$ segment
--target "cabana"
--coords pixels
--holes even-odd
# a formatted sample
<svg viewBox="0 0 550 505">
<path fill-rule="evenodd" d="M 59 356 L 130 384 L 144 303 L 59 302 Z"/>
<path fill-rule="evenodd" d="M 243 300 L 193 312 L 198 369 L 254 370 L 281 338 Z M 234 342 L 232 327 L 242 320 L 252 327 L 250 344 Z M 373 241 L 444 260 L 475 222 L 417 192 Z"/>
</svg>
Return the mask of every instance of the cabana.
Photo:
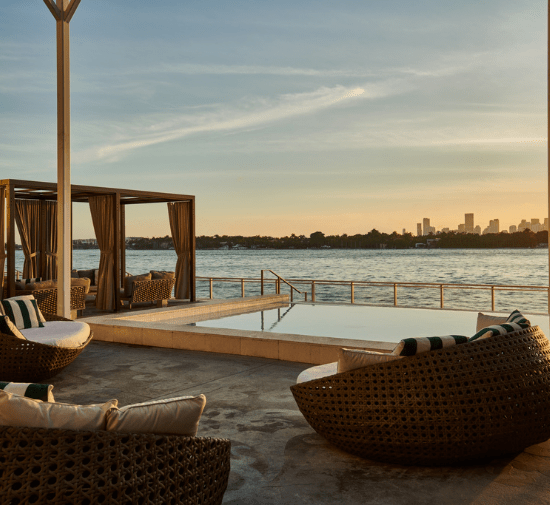
<svg viewBox="0 0 550 505">
<path fill-rule="evenodd" d="M 120 293 L 125 273 L 125 205 L 148 203 L 167 203 L 171 232 L 177 259 L 175 270 L 175 298 L 196 301 L 195 280 L 195 196 L 100 187 L 71 185 L 71 202 L 89 202 L 93 224 L 100 253 L 99 279 L 96 307 L 100 309 L 118 311 L 120 306 Z M 15 296 L 15 224 L 18 228 L 25 259 L 23 273 L 24 278 L 41 277 L 48 279 L 57 279 L 57 183 L 5 179 L 0 181 L 0 241 L 7 246 L 0 256 L 0 262 L 3 271 L 7 259 L 6 296 Z M 0 276 L 2 284 L 0 292 L 4 292 L 4 276 Z"/>
</svg>

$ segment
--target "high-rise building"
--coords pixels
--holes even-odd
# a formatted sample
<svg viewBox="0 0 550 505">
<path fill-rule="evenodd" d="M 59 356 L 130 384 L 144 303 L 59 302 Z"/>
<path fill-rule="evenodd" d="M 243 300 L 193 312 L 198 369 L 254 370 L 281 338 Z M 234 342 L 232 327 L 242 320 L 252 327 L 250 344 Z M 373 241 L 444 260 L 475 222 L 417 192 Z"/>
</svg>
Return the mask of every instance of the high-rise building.
<svg viewBox="0 0 550 505">
<path fill-rule="evenodd" d="M 526 229 L 530 229 L 531 227 L 531 223 L 526 221 L 527 220 L 523 219 L 522 220 L 518 226 L 517 232 L 522 232 Z"/>
<path fill-rule="evenodd" d="M 474 214 L 472 213 L 468 213 L 470 214 L 465 214 L 465 232 L 468 233 L 474 233 Z"/>
<path fill-rule="evenodd" d="M 480 225 L 476 225 L 474 228 L 474 233 L 478 235 L 481 235 L 482 231 Z"/>
<path fill-rule="evenodd" d="M 430 219 L 428 218 L 423 218 L 423 235 L 427 235 L 429 234 L 430 224 Z"/>
<path fill-rule="evenodd" d="M 535 218 L 532 218 L 531 221 L 531 230 L 536 233 L 542 230 L 542 226 L 540 223 L 539 219 Z"/>
<path fill-rule="evenodd" d="M 517 232 L 517 228 L 516 225 L 510 225 L 509 228 L 509 233 L 515 233 Z"/>
<path fill-rule="evenodd" d="M 495 220 L 490 220 L 488 229 L 488 233 L 499 233 L 500 229 L 499 228 L 499 219 L 493 219 Z"/>
<path fill-rule="evenodd" d="M 458 227 L 458 232 L 461 233 L 465 233 L 465 224 L 459 224 Z"/>
<path fill-rule="evenodd" d="M 422 236 L 422 225 L 421 223 L 417 223 L 417 236 Z"/>
</svg>

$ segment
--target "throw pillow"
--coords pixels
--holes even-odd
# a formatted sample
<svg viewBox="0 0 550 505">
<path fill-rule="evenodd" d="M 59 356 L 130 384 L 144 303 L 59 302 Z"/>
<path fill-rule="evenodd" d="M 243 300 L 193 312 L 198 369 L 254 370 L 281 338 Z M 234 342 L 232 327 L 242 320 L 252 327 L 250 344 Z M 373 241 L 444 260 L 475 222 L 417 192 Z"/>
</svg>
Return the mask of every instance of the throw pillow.
<svg viewBox="0 0 550 505">
<path fill-rule="evenodd" d="M 3 315 L 7 315 L 19 330 L 20 329 L 42 327 L 44 326 L 45 319 L 42 314 L 33 295 L 23 295 L 1 300 Z"/>
<path fill-rule="evenodd" d="M 16 337 L 23 340 L 27 340 L 25 336 L 18 329 L 8 316 L 4 315 L 0 317 L 0 333 Z"/>
<path fill-rule="evenodd" d="M 151 273 L 146 273 L 148 274 L 144 274 L 133 276 L 126 276 L 124 279 L 124 297 L 131 297 L 133 292 L 133 285 L 135 281 L 151 280 Z"/>
<path fill-rule="evenodd" d="M 32 384 L 26 383 L 4 382 L 0 382 L 0 389 L 10 393 L 29 398 L 49 402 L 55 402 L 55 400 L 52 391 L 54 386 L 47 384 Z"/>
<path fill-rule="evenodd" d="M 175 274 L 174 272 L 166 271 L 151 271 L 152 279 L 170 279 L 175 278 Z"/>
<path fill-rule="evenodd" d="M 15 284 L 16 290 L 29 290 L 31 289 L 30 284 L 33 284 L 37 282 L 41 282 L 43 278 L 39 277 L 35 277 L 37 278 L 29 278 L 16 280 Z"/>
<path fill-rule="evenodd" d="M 383 353 L 371 351 L 363 350 L 340 348 L 339 352 L 338 361 L 338 367 L 337 369 L 338 373 L 360 368 L 375 364 L 387 362 L 403 358 L 403 356 L 396 355 L 388 353 Z"/>
<path fill-rule="evenodd" d="M 119 409 L 114 409 L 108 412 L 106 430 L 110 431 L 140 433 L 174 434 L 178 435 L 195 436 L 197 432 L 199 423 L 206 401 L 205 396 L 201 395 L 182 397 L 160 400 L 125 406 Z"/>
<path fill-rule="evenodd" d="M 394 350 L 392 352 L 393 355 L 404 356 L 411 356 L 425 352 L 431 351 L 454 346 L 468 342 L 468 337 L 455 335 L 447 335 L 449 336 L 433 337 L 428 337 L 408 338 L 401 340 Z"/>
<path fill-rule="evenodd" d="M 531 326 L 530 321 L 525 318 L 518 310 L 514 310 L 506 320 L 506 321 L 501 324 L 494 324 L 483 328 L 477 332 L 474 336 L 470 337 L 469 342 L 488 338 L 499 335 L 503 335 L 527 328 Z"/>
<path fill-rule="evenodd" d="M 79 279 L 73 278 L 71 280 L 71 286 L 84 286 L 85 288 L 85 294 L 89 293 L 91 282 L 92 281 L 88 278 L 84 277 L 77 278 Z"/>
<path fill-rule="evenodd" d="M 497 316 L 485 314 L 481 313 L 478 313 L 476 328 L 476 333 L 482 329 L 492 325 L 505 323 L 508 317 L 504 316 Z"/>
<path fill-rule="evenodd" d="M 103 404 L 96 404 L 83 406 L 61 403 L 49 403 L 24 397 L 0 390 L 0 425 L 7 426 L 68 429 L 75 430 L 105 430 L 106 416 L 110 409 L 117 408 L 118 400 L 111 400 Z"/>
</svg>

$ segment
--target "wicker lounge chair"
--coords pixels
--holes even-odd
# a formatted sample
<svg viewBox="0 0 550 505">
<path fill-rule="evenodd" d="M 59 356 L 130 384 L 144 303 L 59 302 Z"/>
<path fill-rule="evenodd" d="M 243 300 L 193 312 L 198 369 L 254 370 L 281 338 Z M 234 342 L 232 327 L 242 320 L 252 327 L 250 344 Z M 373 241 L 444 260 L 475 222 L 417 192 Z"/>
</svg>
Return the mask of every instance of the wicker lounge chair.
<svg viewBox="0 0 550 505">
<path fill-rule="evenodd" d="M 0 427 L 0 443 L 2 447 L 0 462 L 0 494 L 3 503 L 78 504 L 162 504 L 167 503 L 212 505 L 221 503 L 227 486 L 230 467 L 230 440 L 169 435 L 120 433 L 105 431 L 86 431 L 9 427 Z"/>
<path fill-rule="evenodd" d="M 16 291 L 16 296 L 32 294 L 37 301 L 38 306 L 42 312 L 53 314 L 57 313 L 57 288 L 45 288 L 47 289 L 27 290 L 20 290 Z M 85 287 L 81 286 L 71 286 L 70 303 L 70 308 L 74 311 L 81 311 L 85 309 L 85 301 L 86 297 L 85 292 Z"/>
<path fill-rule="evenodd" d="M 321 435 L 340 449 L 367 458 L 393 463 L 413 465 L 448 465 L 481 460 L 519 452 L 531 445 L 550 439 L 550 343 L 538 326 L 521 331 L 416 355 L 399 360 L 358 369 L 294 385 L 291 390 L 301 411 L 310 425 Z"/>
<path fill-rule="evenodd" d="M 133 303 L 146 302 L 156 302 L 159 307 L 167 304 L 167 300 L 171 298 L 171 294 L 175 283 L 175 279 L 157 279 L 137 281 L 133 282 L 133 289 L 130 297 L 121 297 L 122 301 L 128 301 L 128 307 L 131 309 Z"/>
<path fill-rule="evenodd" d="M 5 380 L 23 382 L 38 382 L 54 376 L 66 367 L 78 356 L 91 340 L 93 336 L 91 331 L 89 338 L 80 347 L 74 348 L 59 347 L 26 340 L 0 333 L 0 379 Z M 52 314 L 42 313 L 47 321 L 71 321 Z"/>
</svg>

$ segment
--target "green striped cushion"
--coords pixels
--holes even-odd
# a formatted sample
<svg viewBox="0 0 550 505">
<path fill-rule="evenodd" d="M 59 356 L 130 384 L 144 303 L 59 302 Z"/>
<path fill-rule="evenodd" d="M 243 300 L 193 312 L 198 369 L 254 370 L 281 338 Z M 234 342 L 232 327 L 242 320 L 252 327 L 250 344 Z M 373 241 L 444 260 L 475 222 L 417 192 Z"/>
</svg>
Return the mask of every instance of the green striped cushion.
<svg viewBox="0 0 550 505">
<path fill-rule="evenodd" d="M 50 402 L 54 402 L 53 392 L 52 394 L 53 385 L 45 384 L 16 383 L 12 382 L 0 382 L 0 389 L 13 394 L 43 401 Z"/>
<path fill-rule="evenodd" d="M 35 328 L 44 326 L 45 319 L 39 309 L 36 301 L 32 295 L 25 295 L 23 296 L 18 296 L 2 300 L 1 303 L 3 314 L 8 316 L 18 329 Z"/>
<path fill-rule="evenodd" d="M 23 340 L 27 340 L 25 336 L 19 331 L 15 325 L 8 316 L 0 316 L 0 333 L 16 337 Z"/>
<path fill-rule="evenodd" d="M 482 329 L 469 339 L 470 343 L 472 341 L 489 338 L 494 336 L 506 334 L 530 327 L 531 326 L 530 321 L 523 316 L 518 310 L 514 310 L 507 319 L 506 322 L 498 325 L 492 325 Z"/>
<path fill-rule="evenodd" d="M 468 338 L 464 336 L 452 335 L 436 337 L 420 337 L 408 338 L 401 340 L 397 346 L 392 352 L 393 355 L 406 356 L 412 356 L 421 353 L 454 346 L 468 342 Z"/>
</svg>

